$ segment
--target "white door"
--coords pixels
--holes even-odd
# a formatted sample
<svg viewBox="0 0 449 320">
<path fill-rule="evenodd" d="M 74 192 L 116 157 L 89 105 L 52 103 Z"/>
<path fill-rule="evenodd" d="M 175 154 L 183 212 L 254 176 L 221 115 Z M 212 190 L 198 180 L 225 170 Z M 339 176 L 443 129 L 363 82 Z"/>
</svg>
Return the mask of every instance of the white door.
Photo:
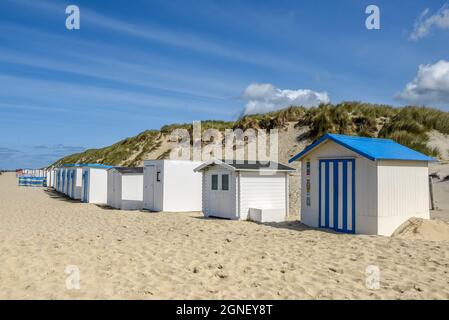
<svg viewBox="0 0 449 320">
<path fill-rule="evenodd" d="M 233 199 L 231 196 L 231 178 L 232 176 L 229 171 L 224 171 L 220 172 L 216 171 L 210 174 L 209 177 L 210 181 L 208 185 L 209 185 L 211 189 L 209 193 L 210 205 L 211 209 L 210 216 L 220 217 L 224 218 L 231 219 L 235 217 L 235 212 Z"/>
<path fill-rule="evenodd" d="M 144 181 L 145 183 L 143 192 L 144 192 L 143 196 L 144 202 L 144 208 L 150 210 L 154 210 L 154 193 L 155 171 L 155 167 L 153 166 L 146 166 L 144 169 Z"/>
</svg>

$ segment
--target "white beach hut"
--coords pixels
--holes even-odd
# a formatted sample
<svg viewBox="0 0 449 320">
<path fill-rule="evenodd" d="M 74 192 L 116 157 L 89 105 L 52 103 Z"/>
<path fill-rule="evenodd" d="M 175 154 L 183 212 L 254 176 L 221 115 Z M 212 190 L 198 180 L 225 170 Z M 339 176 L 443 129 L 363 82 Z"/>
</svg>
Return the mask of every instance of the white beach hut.
<svg viewBox="0 0 449 320">
<path fill-rule="evenodd" d="M 113 167 L 100 164 L 87 164 L 83 165 L 82 178 L 82 182 L 81 201 L 89 203 L 102 204 L 107 204 L 108 180 L 108 174 L 107 170 Z"/>
<path fill-rule="evenodd" d="M 51 169 L 47 169 L 46 172 L 47 187 L 53 187 L 52 180 L 52 175 L 53 173 Z"/>
<path fill-rule="evenodd" d="M 152 211 L 185 212 L 194 211 L 201 211 L 202 206 L 201 185 L 202 181 L 201 174 L 193 171 L 203 162 L 180 160 L 146 160 L 144 163 L 144 179 L 143 208 Z"/>
<path fill-rule="evenodd" d="M 70 181 L 71 175 L 71 169 L 70 167 L 66 167 L 65 170 L 64 191 L 64 194 L 67 195 L 69 194 Z"/>
<path fill-rule="evenodd" d="M 139 210 L 143 208 L 143 167 L 134 168 L 124 167 L 115 167 L 108 170 L 108 189 L 107 204 L 112 207 L 123 210 Z"/>
<path fill-rule="evenodd" d="M 59 192 L 63 192 L 61 191 L 62 189 L 62 182 L 63 168 L 57 168 L 57 175 L 56 186 L 56 190 Z"/>
<path fill-rule="evenodd" d="M 57 168 L 56 170 L 55 168 L 51 170 L 51 187 L 56 188 L 57 174 Z"/>
<path fill-rule="evenodd" d="M 196 168 L 195 171 L 203 173 L 202 184 L 203 212 L 205 216 L 209 216 L 240 220 L 251 220 L 261 222 L 280 222 L 285 220 L 286 215 L 288 215 L 289 201 L 288 181 L 290 173 L 295 171 L 295 169 L 273 162 L 263 163 L 255 161 L 241 161 L 225 162 L 218 160 L 212 160 Z"/>
<path fill-rule="evenodd" d="M 68 175 L 68 181 L 67 194 L 70 198 L 78 200 L 82 199 L 81 198 L 82 188 L 82 184 L 83 164 L 74 164 L 70 165 L 67 165 Z"/>
<path fill-rule="evenodd" d="M 391 235 L 396 228 L 411 217 L 429 218 L 429 195 L 428 162 L 434 159 L 390 140 L 330 134 L 326 134 L 288 161 L 301 161 L 301 220 L 304 224 L 315 227 L 328 228 L 339 232 L 367 234 Z"/>
<path fill-rule="evenodd" d="M 72 165 L 66 165 L 66 178 L 67 176 L 66 185 L 66 190 L 65 194 L 70 197 L 71 195 L 72 189 L 73 171 L 74 171 Z"/>
<path fill-rule="evenodd" d="M 59 192 L 60 179 L 61 171 L 59 167 L 57 168 L 55 168 L 55 190 Z"/>
<path fill-rule="evenodd" d="M 66 194 L 67 180 L 67 168 L 63 167 L 61 169 L 61 175 L 60 188 L 59 192 Z"/>
</svg>

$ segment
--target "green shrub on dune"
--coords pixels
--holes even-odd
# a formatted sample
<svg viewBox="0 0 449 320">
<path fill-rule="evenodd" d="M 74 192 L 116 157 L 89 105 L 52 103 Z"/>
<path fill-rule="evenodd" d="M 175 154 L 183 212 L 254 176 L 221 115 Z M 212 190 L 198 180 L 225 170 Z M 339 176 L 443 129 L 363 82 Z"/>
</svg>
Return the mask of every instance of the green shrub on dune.
<svg viewBox="0 0 449 320">
<path fill-rule="evenodd" d="M 429 131 L 436 130 L 445 134 L 449 134 L 449 113 L 435 109 L 423 107 L 410 107 L 396 108 L 386 105 L 372 104 L 357 102 L 343 102 L 339 104 L 324 104 L 317 107 L 309 108 L 298 106 L 293 106 L 280 110 L 263 114 L 245 115 L 234 122 L 228 121 L 207 120 L 200 123 L 202 131 L 212 128 L 222 131 L 226 129 L 235 129 L 239 128 L 243 130 L 252 129 L 286 129 L 288 125 L 294 123 L 296 128 L 309 128 L 307 138 L 314 140 L 326 133 L 334 133 L 360 136 L 389 138 L 409 147 L 432 156 L 438 156 L 438 150 L 429 148 L 427 144 Z M 100 163 L 114 165 L 136 166 L 152 151 L 157 150 L 161 144 L 159 137 L 169 135 L 174 129 L 186 129 L 192 135 L 193 127 L 191 123 L 165 125 L 159 130 L 148 130 L 134 137 L 128 138 L 108 147 L 88 150 L 82 153 L 71 155 L 59 160 L 54 164 L 75 163 Z M 166 151 L 158 157 L 161 158 L 167 156 L 170 151 Z"/>
</svg>

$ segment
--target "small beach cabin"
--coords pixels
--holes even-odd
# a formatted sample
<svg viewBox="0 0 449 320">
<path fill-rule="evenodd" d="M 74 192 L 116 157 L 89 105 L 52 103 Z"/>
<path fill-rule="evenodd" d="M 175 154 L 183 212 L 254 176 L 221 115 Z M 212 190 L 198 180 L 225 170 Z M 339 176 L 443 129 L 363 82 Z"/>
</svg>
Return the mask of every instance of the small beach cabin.
<svg viewBox="0 0 449 320">
<path fill-rule="evenodd" d="M 143 167 L 132 168 L 130 167 L 115 167 L 108 170 L 108 191 L 107 204 L 112 207 L 123 210 L 139 210 L 143 208 Z"/>
<path fill-rule="evenodd" d="M 82 183 L 81 200 L 82 202 L 98 204 L 107 204 L 108 182 L 108 174 L 107 170 L 113 167 L 109 166 L 100 164 L 84 164 L 82 172 Z"/>
<path fill-rule="evenodd" d="M 55 168 L 51 170 L 52 174 L 51 175 L 52 180 L 51 185 L 51 187 L 56 188 L 57 174 L 57 168 L 56 170 Z"/>
<path fill-rule="evenodd" d="M 46 172 L 47 187 L 53 187 L 53 170 L 49 169 L 47 169 Z"/>
<path fill-rule="evenodd" d="M 66 174 L 67 178 L 66 185 L 67 183 L 66 191 L 66 195 L 70 197 L 71 197 L 72 189 L 72 182 L 74 177 L 74 171 L 72 167 L 72 165 L 65 165 L 66 167 Z"/>
<path fill-rule="evenodd" d="M 55 190 L 59 192 L 60 188 L 61 172 L 61 167 L 60 169 L 59 167 L 55 169 Z"/>
<path fill-rule="evenodd" d="M 67 186 L 67 168 L 63 167 L 62 169 L 61 167 L 61 179 L 60 192 L 64 194 L 66 194 Z"/>
<path fill-rule="evenodd" d="M 428 163 L 434 159 L 388 139 L 369 138 L 331 134 L 326 134 L 288 161 L 301 161 L 301 221 L 308 226 L 332 229 L 339 232 L 365 234 L 391 235 L 402 223 L 413 217 L 429 219 L 429 192 Z"/>
<path fill-rule="evenodd" d="M 57 185 L 56 189 L 58 192 L 62 192 L 62 183 L 63 177 L 62 179 L 63 175 L 63 167 L 62 169 L 61 167 L 57 169 Z"/>
<path fill-rule="evenodd" d="M 82 199 L 81 198 L 82 188 L 82 184 L 83 164 L 67 164 L 65 166 L 68 171 L 68 181 L 67 194 L 70 198 L 78 200 Z"/>
<path fill-rule="evenodd" d="M 64 191 L 64 194 L 67 195 L 69 194 L 70 181 L 71 177 L 71 168 L 67 167 L 66 166 L 65 170 Z"/>
<path fill-rule="evenodd" d="M 143 204 L 144 209 L 152 211 L 184 212 L 197 211 L 201 211 L 202 207 L 201 185 L 202 181 L 201 173 L 195 172 L 193 170 L 203 162 L 183 160 L 146 160 L 144 163 L 144 175 Z"/>
<path fill-rule="evenodd" d="M 289 174 L 296 170 L 273 161 L 265 163 L 256 161 L 238 161 L 226 162 L 218 160 L 212 160 L 197 167 L 195 172 L 202 172 L 202 186 L 203 212 L 206 217 L 216 217 L 239 220 L 251 220 L 259 222 L 280 222 L 285 220 L 289 210 L 289 193 L 288 186 Z"/>
</svg>

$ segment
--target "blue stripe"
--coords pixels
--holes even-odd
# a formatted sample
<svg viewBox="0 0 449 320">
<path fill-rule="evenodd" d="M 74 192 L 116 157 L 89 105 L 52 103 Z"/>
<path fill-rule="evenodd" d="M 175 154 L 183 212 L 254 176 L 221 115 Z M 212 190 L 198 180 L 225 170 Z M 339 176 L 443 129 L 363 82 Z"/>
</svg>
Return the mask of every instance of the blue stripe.
<svg viewBox="0 0 449 320">
<path fill-rule="evenodd" d="M 318 213 L 319 211 L 318 217 L 319 215 L 319 221 L 318 226 L 321 227 L 322 227 L 321 216 L 322 209 L 321 206 L 321 197 L 322 189 L 321 180 L 322 182 L 321 176 L 322 174 L 321 169 L 322 165 L 322 161 L 320 159 L 319 164 L 319 209 Z"/>
<path fill-rule="evenodd" d="M 356 213 L 355 202 L 355 190 L 356 186 L 355 183 L 355 160 L 351 160 L 352 162 L 352 229 L 352 233 L 355 233 L 356 227 L 356 222 L 355 218 Z"/>
<path fill-rule="evenodd" d="M 328 160 L 319 160 L 319 207 L 318 216 L 319 227 L 330 228 L 330 214 L 333 214 L 334 222 L 332 229 L 340 232 L 355 233 L 356 228 L 355 187 L 355 159 L 330 159 Z M 334 207 L 333 212 L 330 212 L 330 163 L 332 162 L 334 166 L 333 171 L 334 178 L 333 182 L 334 192 L 333 205 Z M 341 228 L 339 228 L 338 218 L 339 214 L 339 193 L 343 191 L 342 200 L 342 208 L 343 224 Z M 348 211 L 348 183 L 352 183 L 352 208 L 351 212 Z M 342 190 L 339 189 L 339 163 L 342 163 Z M 348 178 L 348 163 L 352 163 L 352 178 L 350 182 Z M 325 198 L 325 205 L 324 209 L 325 217 L 323 222 L 321 216 L 323 208 L 321 202 L 323 195 Z M 348 216 L 352 214 L 352 227 L 348 229 Z M 322 174 L 325 175 L 324 187 L 322 184 Z M 324 172 L 322 172 L 322 163 L 325 164 Z"/>
<path fill-rule="evenodd" d="M 347 226 L 347 187 L 348 189 L 347 180 L 348 180 L 347 177 L 348 172 L 347 171 L 347 165 L 348 161 L 344 159 L 343 164 L 343 211 L 343 229 L 346 233 L 348 231 Z"/>
<path fill-rule="evenodd" d="M 333 195 L 333 208 L 334 210 L 333 215 L 334 229 L 335 227 L 338 231 L 338 192 L 339 194 L 338 185 L 338 179 L 339 181 L 338 174 L 338 169 L 339 169 L 338 165 L 339 161 L 335 160 L 334 162 L 333 160 L 333 186 L 334 190 Z"/>
<path fill-rule="evenodd" d="M 325 227 L 329 227 L 329 183 L 329 163 L 327 160 L 325 163 Z"/>
</svg>

